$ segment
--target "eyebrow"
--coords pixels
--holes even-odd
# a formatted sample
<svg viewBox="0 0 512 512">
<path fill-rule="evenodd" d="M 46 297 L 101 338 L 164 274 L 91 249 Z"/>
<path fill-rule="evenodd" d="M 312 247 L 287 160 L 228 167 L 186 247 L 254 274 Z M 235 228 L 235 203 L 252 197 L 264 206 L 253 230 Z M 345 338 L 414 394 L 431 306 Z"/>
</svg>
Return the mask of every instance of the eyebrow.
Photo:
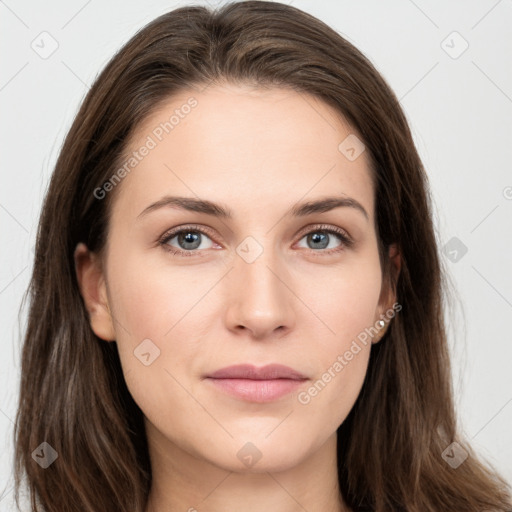
<svg viewBox="0 0 512 512">
<path fill-rule="evenodd" d="M 210 215 L 225 219 L 233 219 L 232 211 L 228 207 L 206 200 L 188 197 L 170 196 L 166 196 L 146 207 L 136 218 L 142 217 L 153 211 L 166 207 L 173 207 L 178 209 Z M 324 198 L 293 205 L 286 214 L 296 217 L 303 217 L 311 214 L 326 212 L 341 207 L 347 207 L 355 209 L 364 215 L 367 221 L 370 217 L 361 203 L 351 197 L 326 197 Z"/>
</svg>

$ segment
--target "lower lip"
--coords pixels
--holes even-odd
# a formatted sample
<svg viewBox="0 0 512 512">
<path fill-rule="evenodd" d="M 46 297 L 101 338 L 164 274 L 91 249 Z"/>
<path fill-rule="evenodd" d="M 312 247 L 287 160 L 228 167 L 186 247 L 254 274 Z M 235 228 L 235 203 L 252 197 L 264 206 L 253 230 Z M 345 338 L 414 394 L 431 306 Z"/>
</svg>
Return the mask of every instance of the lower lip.
<svg viewBox="0 0 512 512">
<path fill-rule="evenodd" d="M 280 379 L 263 380 L 220 378 L 222 379 L 208 378 L 216 387 L 229 394 L 247 401 L 262 403 L 274 401 L 297 390 L 297 389 L 305 380 Z"/>
</svg>

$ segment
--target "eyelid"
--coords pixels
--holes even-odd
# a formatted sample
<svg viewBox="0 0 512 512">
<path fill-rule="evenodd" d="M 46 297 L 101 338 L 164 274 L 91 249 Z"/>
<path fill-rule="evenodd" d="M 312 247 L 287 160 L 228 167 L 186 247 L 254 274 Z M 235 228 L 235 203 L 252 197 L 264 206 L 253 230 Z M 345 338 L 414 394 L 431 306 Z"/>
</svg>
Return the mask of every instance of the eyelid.
<svg viewBox="0 0 512 512">
<path fill-rule="evenodd" d="M 300 230 L 296 236 L 303 236 L 312 232 L 321 231 L 334 232 L 340 235 L 342 235 L 348 240 L 352 241 L 352 238 L 348 232 L 344 229 L 333 225 L 325 224 L 312 224 L 307 226 Z"/>
<path fill-rule="evenodd" d="M 167 242 L 176 235 L 183 231 L 197 231 L 206 234 L 212 238 L 215 236 L 214 231 L 206 226 L 191 224 L 187 224 L 182 226 L 177 226 L 168 230 L 159 238 L 158 242 L 163 243 Z"/>
</svg>

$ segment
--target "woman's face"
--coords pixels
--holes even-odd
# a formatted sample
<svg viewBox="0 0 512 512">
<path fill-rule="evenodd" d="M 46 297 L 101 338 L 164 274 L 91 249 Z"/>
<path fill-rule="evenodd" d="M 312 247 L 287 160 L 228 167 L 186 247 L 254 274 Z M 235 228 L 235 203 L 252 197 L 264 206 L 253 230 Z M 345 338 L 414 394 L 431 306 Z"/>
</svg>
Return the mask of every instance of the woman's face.
<svg viewBox="0 0 512 512">
<path fill-rule="evenodd" d="M 116 340 L 128 389 L 146 417 L 147 436 L 164 449 L 174 447 L 229 471 L 275 471 L 294 466 L 320 448 L 333 435 L 353 407 L 365 377 L 372 341 L 369 331 L 395 301 L 382 286 L 374 219 L 373 191 L 367 152 L 348 125 L 341 122 L 330 107 L 310 96 L 284 89 L 265 90 L 228 85 L 180 93 L 144 121 L 131 140 L 124 171 L 96 194 L 115 193 L 102 272 L 83 271 L 81 281 L 95 334 L 106 340 Z M 220 369 L 241 363 L 260 367 L 271 364 L 286 365 L 304 377 L 300 380 L 271 378 L 287 376 L 281 373 L 259 380 L 208 377 Z M 325 198 L 349 201 L 344 205 L 312 206 Z"/>
</svg>

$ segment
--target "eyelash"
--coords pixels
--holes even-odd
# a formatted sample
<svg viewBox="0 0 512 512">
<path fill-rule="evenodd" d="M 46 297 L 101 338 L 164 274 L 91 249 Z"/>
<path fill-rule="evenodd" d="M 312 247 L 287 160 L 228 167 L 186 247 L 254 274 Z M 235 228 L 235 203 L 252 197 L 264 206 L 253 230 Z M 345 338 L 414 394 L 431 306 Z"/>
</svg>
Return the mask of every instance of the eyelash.
<svg viewBox="0 0 512 512">
<path fill-rule="evenodd" d="M 188 257 L 193 256 L 205 251 L 195 250 L 186 251 L 174 248 L 168 244 L 171 239 L 184 232 L 198 232 L 212 238 L 212 233 L 204 227 L 193 225 L 188 225 L 177 229 L 175 228 L 167 232 L 159 239 L 158 243 L 167 251 L 173 255 Z M 318 225 L 309 231 L 302 233 L 300 239 L 307 235 L 319 232 L 336 235 L 342 243 L 339 247 L 333 249 L 321 250 L 309 250 L 316 256 L 325 256 L 340 252 L 353 246 L 354 242 L 344 230 L 330 226 L 322 225 Z"/>
</svg>

